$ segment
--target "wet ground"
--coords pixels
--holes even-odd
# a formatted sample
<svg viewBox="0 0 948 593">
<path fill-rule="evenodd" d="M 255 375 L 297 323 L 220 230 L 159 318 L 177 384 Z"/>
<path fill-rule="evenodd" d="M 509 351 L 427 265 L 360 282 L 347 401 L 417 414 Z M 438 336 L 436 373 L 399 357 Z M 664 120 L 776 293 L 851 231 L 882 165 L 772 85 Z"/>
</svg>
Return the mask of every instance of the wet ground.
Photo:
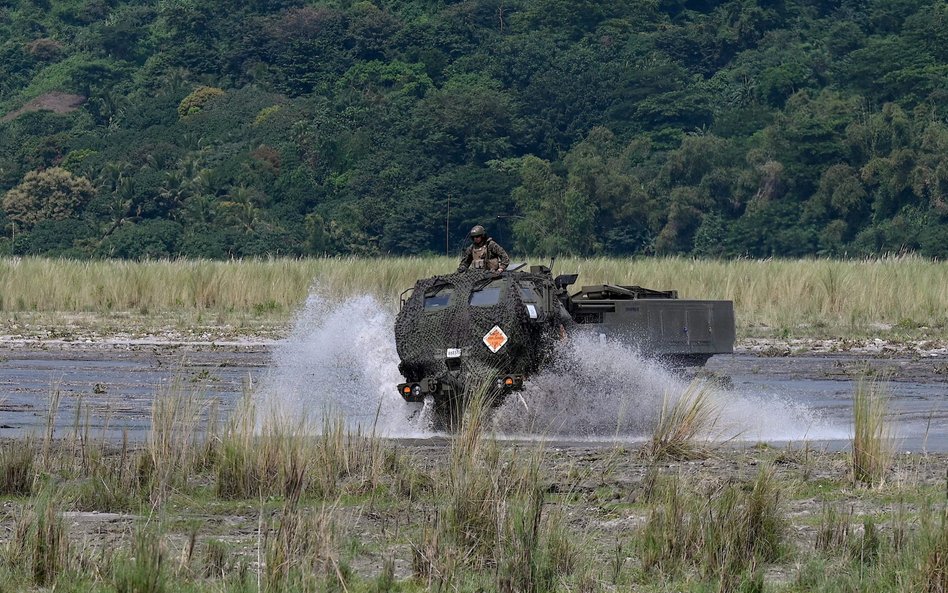
<svg viewBox="0 0 948 593">
<path fill-rule="evenodd" d="M 233 409 L 244 390 L 266 378 L 272 362 L 274 344 L 230 343 L 206 344 L 63 343 L 35 342 L 0 344 L 0 439 L 45 431 L 52 394 L 59 392 L 59 408 L 56 417 L 57 431 L 71 431 L 74 425 L 88 426 L 94 435 L 103 432 L 117 440 L 126 431 L 130 440 L 143 440 L 150 420 L 151 403 L 156 395 L 177 389 L 203 399 L 217 400 L 224 415 Z M 723 393 L 753 394 L 753 403 L 764 411 L 771 401 L 806 409 L 822 426 L 838 427 L 839 438 L 829 438 L 828 447 L 842 446 L 851 415 L 851 397 L 859 377 L 883 380 L 891 393 L 892 423 L 903 451 L 948 452 L 948 356 L 893 355 L 871 356 L 850 353 L 778 355 L 744 352 L 712 358 L 705 370 L 727 385 Z M 742 435 L 742 440 L 782 443 L 786 436 L 768 429 Z M 828 440 L 816 432 L 792 437 L 817 441 Z M 607 443 L 609 434 L 598 435 Z M 752 416 L 754 409 L 743 412 Z"/>
</svg>

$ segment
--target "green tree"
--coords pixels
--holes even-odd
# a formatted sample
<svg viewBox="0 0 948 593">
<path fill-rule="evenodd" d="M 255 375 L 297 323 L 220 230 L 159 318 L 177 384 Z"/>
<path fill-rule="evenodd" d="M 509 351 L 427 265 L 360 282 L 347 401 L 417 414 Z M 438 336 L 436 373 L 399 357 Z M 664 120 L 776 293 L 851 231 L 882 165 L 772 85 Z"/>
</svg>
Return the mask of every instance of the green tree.
<svg viewBox="0 0 948 593">
<path fill-rule="evenodd" d="M 533 157 L 525 157 L 520 164 L 521 184 L 512 191 L 512 198 L 524 216 L 514 221 L 513 228 L 519 249 L 527 254 L 546 255 L 589 254 L 595 250 L 595 237 L 593 230 L 596 208 L 578 188 L 569 186 L 566 181 L 554 172 L 549 162 Z"/>
<path fill-rule="evenodd" d="M 614 134 L 606 128 L 598 127 L 592 129 L 585 139 L 573 147 L 562 159 L 567 170 L 567 185 L 593 207 L 596 213 L 594 235 L 590 240 L 589 250 L 594 251 L 601 248 L 610 253 L 632 253 L 643 249 L 652 236 L 649 227 L 649 200 L 645 185 L 631 170 L 630 154 L 638 145 L 622 146 Z"/>
<path fill-rule="evenodd" d="M 693 255 L 701 257 L 718 257 L 723 256 L 726 252 L 726 247 L 725 242 L 727 235 L 727 230 L 724 218 L 717 214 L 708 214 L 703 217 L 701 223 L 695 233 L 694 242 L 694 246 L 692 251 Z"/>
<path fill-rule="evenodd" d="M 202 86 L 196 89 L 184 98 L 179 105 L 177 110 L 179 117 L 184 117 L 201 112 L 209 103 L 225 94 L 224 90 L 216 87 Z"/>
<path fill-rule="evenodd" d="M 912 192 L 935 213 L 940 216 L 948 216 L 948 126 L 941 122 L 931 121 L 925 128 L 921 135 L 920 154 L 915 167 L 911 174 Z"/>
<path fill-rule="evenodd" d="M 513 112 L 512 103 L 497 81 L 480 76 L 467 74 L 450 78 L 441 88 L 428 93 L 424 100 L 419 102 L 417 118 L 422 135 L 420 139 L 434 151 L 452 156 L 459 161 L 483 163 L 487 160 L 506 157 L 511 148 L 509 137 Z"/>
<path fill-rule="evenodd" d="M 172 221 L 162 220 L 146 220 L 138 223 L 124 225 L 100 244 L 98 251 L 100 256 L 134 259 L 153 259 L 170 257 L 177 252 L 178 244 L 181 239 L 182 232 L 181 225 Z"/>
</svg>

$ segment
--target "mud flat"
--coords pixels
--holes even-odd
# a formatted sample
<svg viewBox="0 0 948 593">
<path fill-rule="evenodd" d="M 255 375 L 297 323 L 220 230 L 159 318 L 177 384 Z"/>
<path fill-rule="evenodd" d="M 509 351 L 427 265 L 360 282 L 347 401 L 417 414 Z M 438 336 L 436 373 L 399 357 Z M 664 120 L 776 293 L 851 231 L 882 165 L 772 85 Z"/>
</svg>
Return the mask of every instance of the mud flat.
<svg viewBox="0 0 948 593">
<path fill-rule="evenodd" d="M 91 477 L 55 465 L 39 472 L 40 482 L 70 478 L 50 494 L 6 496 L 0 526 L 6 546 L 1 554 L 9 563 L 17 550 L 37 545 L 25 529 L 34 510 L 54 503 L 68 547 L 58 543 L 60 556 L 44 584 L 69 582 L 78 591 L 119 590 L 129 573 L 164 584 L 161 590 L 224 591 L 277 590 L 418 591 L 436 590 L 501 591 L 506 578 L 547 579 L 554 585 L 533 589 L 553 591 L 739 591 L 752 584 L 766 591 L 855 590 L 878 586 L 890 591 L 919 591 L 918 586 L 945 578 L 923 565 L 944 538 L 948 455 L 898 455 L 880 484 L 869 486 L 853 482 L 847 453 L 767 446 L 718 448 L 691 460 L 649 459 L 640 447 L 516 444 L 483 445 L 485 458 L 467 471 L 500 470 L 493 482 L 515 482 L 525 459 L 537 458 L 535 515 L 521 515 L 524 493 L 512 489 L 505 501 L 492 501 L 490 509 L 504 523 L 498 528 L 464 515 L 465 497 L 445 500 L 452 478 L 457 479 L 457 444 L 440 437 L 432 442 L 382 444 L 380 466 L 366 459 L 334 474 L 331 488 L 308 474 L 295 495 L 276 490 L 265 495 L 220 493 L 221 469 L 198 471 L 167 489 L 165 499 L 155 502 L 156 485 L 121 496 L 95 496 L 83 489 Z M 752 551 L 722 567 L 714 555 L 687 546 L 709 546 L 724 555 L 733 547 L 757 544 L 756 536 L 774 549 Z M 2 569 L 21 590 L 38 588 L 31 563 Z M 766 530 L 747 541 L 728 529 Z M 523 550 L 533 555 L 524 566 L 509 563 Z M 656 548 L 656 536 L 674 549 L 674 538 L 681 538 L 681 550 Z M 114 449 L 106 454 L 107 462 L 134 454 Z M 729 503 L 742 514 L 737 527 L 727 512 Z M 298 589 L 271 585 L 275 582 L 311 583 Z M 490 551 L 466 549 L 473 541 L 491 545 Z M 536 517 L 536 532 L 517 532 Z M 476 472 L 468 486 L 478 488 L 484 475 Z M 889 580 L 902 578 L 905 586 L 884 587 Z M 155 563 L 142 562 L 142 554 L 154 554 Z M 718 524 L 719 533 L 699 526 Z M 476 505 L 477 491 L 466 493 Z"/>
<path fill-rule="evenodd" d="M 388 437 L 346 435 L 343 421 L 318 436 L 293 432 L 254 434 L 254 423 L 239 423 L 241 395 L 271 386 L 302 391 L 303 398 L 353 398 L 352 384 L 377 390 L 357 407 L 385 395 L 388 375 L 364 348 L 327 355 L 320 333 L 315 339 L 262 340 L 234 339 L 180 341 L 150 337 L 84 341 L 8 339 L 0 342 L 0 492 L 4 496 L 0 528 L 0 575 L 13 590 L 126 591 L 630 591 L 945 591 L 948 483 L 948 357 L 936 347 L 909 351 L 842 344 L 821 350 L 788 343 L 744 343 L 735 355 L 715 357 L 699 375 L 719 386 L 718 396 L 729 402 L 736 429 L 725 445 L 702 444 L 693 454 L 671 459 L 648 454 L 650 431 L 577 433 L 572 426 L 538 434 L 492 434 L 490 424 L 465 439 L 397 424 Z M 898 452 L 876 480 L 855 480 L 849 442 L 853 386 L 864 377 L 883 378 L 891 394 L 889 422 L 896 430 Z M 651 367 L 630 375 L 625 367 L 644 361 L 595 358 L 594 372 L 613 362 L 619 382 L 645 375 L 644 386 L 685 385 L 677 371 Z M 317 377 L 355 377 L 339 394 L 329 394 Z M 214 400 L 226 422 L 212 423 L 206 402 Z M 385 410 L 409 411 L 395 398 Z M 519 401 L 497 412 L 520 414 Z M 134 588 L 134 583 L 158 583 L 150 589 Z M 541 406 L 527 397 L 531 412 Z"/>
</svg>

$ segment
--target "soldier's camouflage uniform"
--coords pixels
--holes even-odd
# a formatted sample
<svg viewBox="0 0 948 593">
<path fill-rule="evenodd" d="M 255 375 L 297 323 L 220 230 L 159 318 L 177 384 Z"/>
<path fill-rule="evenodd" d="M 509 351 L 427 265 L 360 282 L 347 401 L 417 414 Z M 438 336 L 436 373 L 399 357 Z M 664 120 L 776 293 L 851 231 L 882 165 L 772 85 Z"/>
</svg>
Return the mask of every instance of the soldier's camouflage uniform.
<svg viewBox="0 0 948 593">
<path fill-rule="evenodd" d="M 509 257 L 505 250 L 491 238 L 487 237 L 482 245 L 478 246 L 472 243 L 463 251 L 458 268 L 458 272 L 465 272 L 468 268 L 481 269 L 485 269 L 489 271 L 504 271 L 507 267 L 509 263 Z"/>
</svg>

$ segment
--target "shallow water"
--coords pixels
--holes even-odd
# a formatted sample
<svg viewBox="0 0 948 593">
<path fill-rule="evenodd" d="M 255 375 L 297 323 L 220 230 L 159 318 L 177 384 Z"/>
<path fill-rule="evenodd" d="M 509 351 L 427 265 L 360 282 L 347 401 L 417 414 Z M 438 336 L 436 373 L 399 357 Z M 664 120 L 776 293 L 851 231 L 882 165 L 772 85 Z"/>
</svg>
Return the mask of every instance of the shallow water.
<svg viewBox="0 0 948 593">
<path fill-rule="evenodd" d="M 851 435 L 852 397 L 860 376 L 864 374 L 877 378 L 890 394 L 890 420 L 901 451 L 948 452 L 948 378 L 944 370 L 948 361 L 944 358 L 913 359 L 905 358 L 868 359 L 864 357 L 841 354 L 829 356 L 803 356 L 779 358 L 762 358 L 752 355 L 737 355 L 713 357 L 707 368 L 729 377 L 736 390 L 758 394 L 763 408 L 773 398 L 787 398 L 819 414 L 826 425 L 842 427 L 845 433 L 837 438 L 848 439 Z M 779 437 L 775 434 L 763 433 L 758 440 L 776 441 L 799 440 Z M 809 433 L 805 438 L 812 441 L 837 440 L 817 433 Z"/>
<path fill-rule="evenodd" d="M 369 296 L 336 303 L 313 294 L 299 314 L 289 337 L 274 346 L 208 346 L 68 344 L 23 346 L 0 344 L 0 438 L 44 432 L 52 391 L 60 393 L 56 432 L 63 437 L 79 426 L 94 436 L 140 440 L 146 435 L 153 398 L 172 391 L 189 394 L 202 401 L 216 400 L 226 417 L 246 390 L 253 391 L 261 416 L 277 415 L 298 420 L 304 417 L 317 426 L 326 414 L 343 416 L 351 428 L 360 427 L 393 438 L 435 438 L 417 404 L 405 404 L 393 388 L 400 380 L 392 334 L 393 314 Z M 697 378 L 720 415 L 711 437 L 752 442 L 820 441 L 840 445 L 851 435 L 851 397 L 859 375 L 883 376 L 891 395 L 891 419 L 902 450 L 948 452 L 948 359 L 869 359 L 848 354 L 767 358 L 748 353 L 713 357 Z M 664 400 L 674 400 L 687 390 L 692 378 L 680 370 L 669 369 L 622 344 L 602 341 L 597 336 L 575 335 L 563 345 L 549 368 L 531 379 L 522 393 L 509 398 L 493 415 L 491 428 L 502 438 L 543 439 L 561 443 L 635 441 L 643 439 L 657 420 Z"/>
</svg>

